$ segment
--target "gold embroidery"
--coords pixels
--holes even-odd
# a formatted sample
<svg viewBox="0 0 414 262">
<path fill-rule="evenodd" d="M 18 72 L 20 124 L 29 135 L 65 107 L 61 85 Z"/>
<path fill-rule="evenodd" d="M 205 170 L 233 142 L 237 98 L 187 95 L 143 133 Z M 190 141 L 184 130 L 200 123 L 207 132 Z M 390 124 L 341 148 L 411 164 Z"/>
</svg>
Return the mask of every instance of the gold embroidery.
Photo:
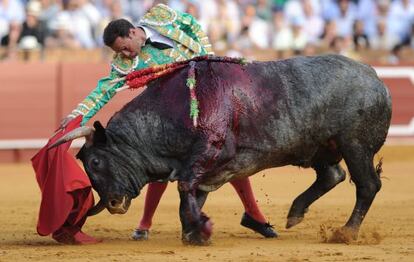
<svg viewBox="0 0 414 262">
<path fill-rule="evenodd" d="M 163 26 L 168 25 L 172 23 L 177 19 L 177 15 L 176 11 L 163 4 L 159 4 L 149 10 L 140 21 L 141 23 L 145 23 L 149 25 L 156 26 Z"/>
<path fill-rule="evenodd" d="M 139 61 L 139 57 L 137 56 L 133 59 L 123 57 L 120 53 L 114 55 L 111 65 L 113 69 L 117 71 L 119 73 L 125 75 L 129 73 L 134 70 L 134 68 L 138 65 Z"/>
</svg>

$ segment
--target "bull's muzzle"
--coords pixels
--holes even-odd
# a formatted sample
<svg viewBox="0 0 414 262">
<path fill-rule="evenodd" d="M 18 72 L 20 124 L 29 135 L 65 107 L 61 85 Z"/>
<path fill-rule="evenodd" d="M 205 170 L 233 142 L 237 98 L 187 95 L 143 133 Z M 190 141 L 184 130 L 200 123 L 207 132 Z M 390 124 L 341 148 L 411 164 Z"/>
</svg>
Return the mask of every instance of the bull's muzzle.
<svg viewBox="0 0 414 262">
<path fill-rule="evenodd" d="M 124 196 L 122 199 L 118 199 L 114 198 L 108 200 L 107 207 L 108 211 L 112 214 L 123 214 L 127 212 L 131 202 L 131 200 L 128 196 Z"/>
<path fill-rule="evenodd" d="M 107 201 L 105 201 L 101 199 L 96 205 L 89 209 L 88 213 L 88 216 L 92 216 L 96 215 L 102 211 L 106 208 L 107 208 L 110 213 L 113 214 L 123 214 L 127 212 L 131 203 L 131 198 L 127 197 L 129 196 L 125 196 L 120 199 L 115 198 L 111 198 Z"/>
</svg>

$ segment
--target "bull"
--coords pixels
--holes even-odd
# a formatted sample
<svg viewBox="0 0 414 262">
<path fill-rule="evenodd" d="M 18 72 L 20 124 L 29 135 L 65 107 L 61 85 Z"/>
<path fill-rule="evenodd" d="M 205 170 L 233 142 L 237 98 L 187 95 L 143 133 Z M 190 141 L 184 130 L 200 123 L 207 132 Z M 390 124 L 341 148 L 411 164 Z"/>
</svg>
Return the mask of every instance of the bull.
<svg viewBox="0 0 414 262">
<path fill-rule="evenodd" d="M 309 188 L 295 199 L 288 214 L 287 228 L 291 227 L 301 222 L 309 206 L 316 200 L 345 179 L 345 172 L 338 163 L 344 159 L 356 188 L 356 203 L 350 218 L 343 227 L 356 237 L 361 224 L 377 193 L 381 189 L 380 168 L 375 168 L 373 161 L 374 156 L 385 142 L 391 119 L 391 98 L 388 90 L 371 67 L 338 55 L 299 57 L 280 61 L 262 62 L 252 62 L 245 65 L 205 61 L 196 63 L 197 92 L 200 112 L 198 126 L 194 127 L 189 115 L 189 91 L 185 88 L 188 66 L 153 81 L 144 92 L 127 104 L 112 117 L 105 128 L 97 121 L 93 127 L 83 127 L 61 139 L 65 141 L 81 136 L 87 136 L 86 142 L 76 156 L 81 160 L 94 188 L 100 196 L 100 201 L 90 212 L 97 213 L 106 208 L 111 213 L 126 213 L 132 199 L 137 197 L 145 184 L 154 181 L 177 181 L 180 198 L 179 214 L 182 226 L 182 238 L 185 243 L 204 244 L 209 240 L 208 218 L 201 210 L 209 192 L 214 191 L 233 179 L 250 176 L 267 168 L 291 165 L 307 168 L 312 167 L 316 172 L 316 180 Z"/>
</svg>

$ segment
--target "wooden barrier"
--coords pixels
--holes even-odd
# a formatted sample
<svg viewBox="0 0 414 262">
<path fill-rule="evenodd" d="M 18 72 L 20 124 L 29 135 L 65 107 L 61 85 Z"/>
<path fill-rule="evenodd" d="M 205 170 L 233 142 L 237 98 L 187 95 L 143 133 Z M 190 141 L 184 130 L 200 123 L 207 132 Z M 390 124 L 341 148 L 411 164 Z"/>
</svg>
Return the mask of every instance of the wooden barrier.
<svg viewBox="0 0 414 262">
<path fill-rule="evenodd" d="M 17 162 L 28 161 L 36 151 L 36 147 L 26 146 L 9 146 L 1 141 L 21 139 L 36 139 L 44 144 L 44 139 L 48 138 L 59 125 L 61 119 L 68 114 L 85 98 L 88 93 L 94 89 L 98 80 L 109 73 L 109 63 L 81 62 L 33 62 L 27 63 L 17 62 L 9 63 L 0 63 L 0 79 L 1 83 L 0 92 L 0 162 Z M 387 68 L 389 75 L 383 79 L 390 88 L 393 99 L 393 112 L 392 125 L 398 125 L 403 133 L 413 127 L 409 127 L 410 120 L 414 118 L 414 67 L 407 67 L 403 69 L 396 67 Z M 89 123 L 91 126 L 94 120 L 99 120 L 105 125 L 109 118 L 125 104 L 140 92 L 127 90 L 116 95 Z M 25 143 L 29 145 L 35 145 L 32 143 Z"/>
<path fill-rule="evenodd" d="M 15 162 L 28 161 L 37 150 L 33 149 L 33 145 L 45 140 L 38 140 L 50 137 L 58 126 L 62 118 L 71 112 L 95 87 L 98 80 L 108 74 L 110 68 L 108 63 L 92 63 L 80 62 L 58 63 L 49 62 L 45 63 L 39 62 L 28 63 L 15 62 L 11 63 L 0 63 L 0 80 L 2 84 L 0 89 L 0 162 Z M 105 125 L 109 118 L 124 105 L 140 92 L 136 90 L 127 90 L 118 94 L 94 117 L 88 122 L 92 125 L 93 121 L 99 120 Z M 15 140 L 18 139 L 30 139 L 26 147 L 22 146 L 11 148 L 10 143 L 1 143 L 1 141 Z"/>
<path fill-rule="evenodd" d="M 0 81 L 1 85 L 0 92 L 0 139 L 39 138 L 43 138 L 48 136 L 55 126 L 56 122 L 56 113 L 58 109 L 57 99 L 58 93 L 58 69 L 56 63 L 43 63 L 39 62 L 29 63 L 17 63 L 0 63 Z"/>
</svg>

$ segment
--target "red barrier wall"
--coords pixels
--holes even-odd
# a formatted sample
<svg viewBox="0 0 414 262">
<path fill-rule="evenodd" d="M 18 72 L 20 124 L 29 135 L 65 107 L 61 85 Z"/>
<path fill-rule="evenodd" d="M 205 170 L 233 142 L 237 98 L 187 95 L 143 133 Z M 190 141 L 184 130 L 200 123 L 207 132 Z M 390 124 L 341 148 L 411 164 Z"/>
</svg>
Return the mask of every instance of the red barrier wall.
<svg viewBox="0 0 414 262">
<path fill-rule="evenodd" d="M 57 112 L 58 117 L 58 121 L 71 112 L 96 86 L 99 79 L 107 75 L 109 71 L 109 65 L 105 64 L 72 63 L 71 63 L 61 65 L 62 74 L 61 79 L 61 101 L 59 101 L 60 107 L 60 112 Z M 134 97 L 139 93 L 135 91 L 126 90 L 118 94 L 90 120 L 91 125 L 95 120 L 99 120 L 104 124 L 108 121 L 111 116 Z M 58 125 L 59 121 L 55 124 Z"/>
<path fill-rule="evenodd" d="M 58 109 L 57 101 L 58 89 L 58 76 L 56 63 L 32 63 L 28 64 L 16 63 L 0 63 L 0 81 L 1 85 L 0 92 L 0 139 L 40 138 L 50 135 L 49 131 L 55 127 L 55 113 Z"/>
<path fill-rule="evenodd" d="M 17 62 L 13 63 L 0 63 L 0 140 L 9 139 L 29 139 L 48 138 L 59 125 L 61 119 L 72 111 L 87 94 L 94 89 L 98 80 L 109 73 L 109 65 L 105 63 L 48 63 L 36 62 L 26 63 Z M 407 124 L 414 116 L 414 86 L 409 78 L 388 78 L 383 80 L 389 86 L 393 100 L 393 115 L 392 124 Z M 126 90 L 116 95 L 89 123 L 91 124 L 98 119 L 105 125 L 108 119 L 126 103 L 138 94 L 138 91 L 132 91 Z M 0 162 L 13 162 L 28 161 L 36 150 L 0 150 Z"/>
<path fill-rule="evenodd" d="M 109 65 L 105 63 L 25 63 L 0 63 L 0 81 L 1 85 L 0 92 L 0 140 L 11 139 L 31 139 L 48 138 L 59 125 L 61 119 L 72 111 L 95 87 L 98 80 L 109 72 Z M 90 122 L 92 124 L 94 120 L 100 120 L 104 125 L 109 120 L 110 116 L 138 94 L 138 91 L 131 91 L 127 90 L 116 95 Z M 15 162 L 28 161 L 37 150 L 0 150 L 0 162 Z"/>
<path fill-rule="evenodd" d="M 384 83 L 389 87 L 391 94 L 393 103 L 393 107 L 392 124 L 394 125 L 409 124 L 410 120 L 414 118 L 414 83 L 410 79 L 406 78 L 396 78 L 394 79 L 384 79 Z"/>
</svg>

